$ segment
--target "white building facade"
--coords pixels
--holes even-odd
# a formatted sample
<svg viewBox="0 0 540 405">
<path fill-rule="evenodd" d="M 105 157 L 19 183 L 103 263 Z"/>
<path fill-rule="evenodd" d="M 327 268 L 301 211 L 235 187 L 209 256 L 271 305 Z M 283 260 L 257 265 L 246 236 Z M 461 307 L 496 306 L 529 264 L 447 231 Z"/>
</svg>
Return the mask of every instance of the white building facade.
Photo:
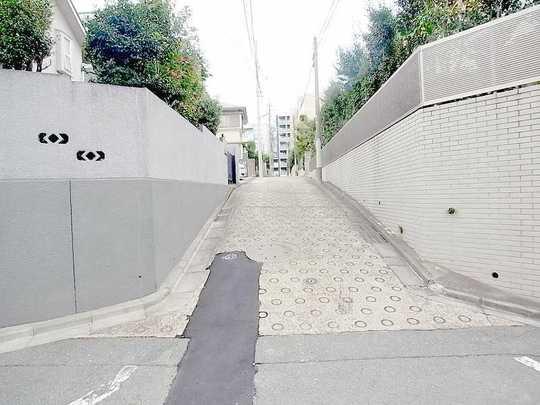
<svg viewBox="0 0 540 405">
<path fill-rule="evenodd" d="M 274 136 L 272 148 L 273 150 L 273 176 L 285 176 L 289 175 L 289 168 L 288 166 L 289 156 L 292 152 L 292 134 L 294 129 L 293 124 L 293 118 L 291 114 L 276 114 L 276 131 Z"/>
<path fill-rule="evenodd" d="M 226 143 L 226 151 L 234 156 L 236 167 L 237 168 L 236 173 L 237 180 L 247 175 L 247 168 L 246 159 L 244 159 L 243 143 L 245 142 L 244 137 L 245 126 L 247 123 L 247 110 L 245 106 L 239 106 L 227 105 L 225 104 L 222 108 L 222 112 L 220 118 L 220 124 L 216 135 Z"/>
<path fill-rule="evenodd" d="M 53 15 L 51 27 L 51 35 L 54 41 L 50 56 L 43 61 L 43 72 L 47 73 L 67 75 L 74 81 L 84 81 L 84 74 L 82 68 L 82 51 L 85 35 L 85 31 L 83 25 L 71 0 L 53 0 Z"/>
</svg>

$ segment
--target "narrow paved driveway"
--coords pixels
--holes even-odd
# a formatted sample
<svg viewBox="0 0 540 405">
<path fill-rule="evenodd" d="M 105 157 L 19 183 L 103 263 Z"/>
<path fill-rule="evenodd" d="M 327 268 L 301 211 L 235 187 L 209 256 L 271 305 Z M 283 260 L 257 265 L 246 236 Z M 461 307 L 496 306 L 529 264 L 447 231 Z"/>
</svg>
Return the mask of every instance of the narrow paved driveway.
<svg viewBox="0 0 540 405">
<path fill-rule="evenodd" d="M 261 335 L 329 333 L 376 330 L 461 328 L 513 324 L 476 308 L 436 296 L 421 285 L 414 273 L 392 250 L 380 235 L 367 231 L 368 227 L 359 216 L 345 209 L 341 202 L 327 193 L 308 178 L 283 177 L 256 179 L 237 189 L 227 207 L 231 209 L 231 217 L 221 251 L 240 250 L 263 265 L 260 281 L 260 314 L 259 331 Z"/>
<path fill-rule="evenodd" d="M 260 280 L 259 336 L 256 348 L 255 403 L 259 405 L 286 404 L 537 404 L 540 397 L 540 329 L 517 323 L 475 307 L 441 297 L 427 290 L 415 274 L 365 221 L 347 205 L 306 178 L 268 178 L 254 180 L 236 190 L 226 209 L 230 218 L 220 251 L 245 251 L 248 256 L 262 264 Z"/>
</svg>

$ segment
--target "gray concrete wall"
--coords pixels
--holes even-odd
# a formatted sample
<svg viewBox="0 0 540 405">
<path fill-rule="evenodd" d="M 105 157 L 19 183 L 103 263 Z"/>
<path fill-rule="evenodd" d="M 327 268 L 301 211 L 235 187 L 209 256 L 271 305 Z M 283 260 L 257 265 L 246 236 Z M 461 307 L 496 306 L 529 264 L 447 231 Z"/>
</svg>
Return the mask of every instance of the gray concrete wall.
<svg viewBox="0 0 540 405">
<path fill-rule="evenodd" d="M 154 252 L 151 181 L 143 179 L 116 179 L 112 180 L 72 180 L 73 243 L 74 251 L 75 279 L 77 294 L 77 311 L 90 310 L 144 296 L 157 290 L 157 285 L 153 263 Z"/>
<path fill-rule="evenodd" d="M 94 309 L 142 297 L 156 291 L 187 249 L 211 214 L 223 201 L 228 190 L 228 185 L 149 179 L 76 179 L 78 180 L 0 181 L 0 272 L 2 279 L 0 286 L 0 327 L 53 318 Z"/>
<path fill-rule="evenodd" d="M 29 322 L 75 313 L 72 250 L 70 224 L 69 181 L 0 181 L 0 327 L 17 324 L 22 320 Z"/>
<path fill-rule="evenodd" d="M 146 89 L 71 82 L 62 76 L 0 70 L 0 276 L 0 327 L 38 321 L 98 308 L 141 297 L 156 291 L 183 255 L 213 211 L 222 203 L 228 190 L 225 145 L 205 128 L 196 128 Z M 85 159 L 88 152 L 96 153 L 94 159 L 80 160 L 76 157 L 81 150 Z M 104 159 L 96 161 L 97 151 L 104 152 Z"/>
<path fill-rule="evenodd" d="M 145 146 L 148 176 L 153 178 L 182 180 L 223 184 L 227 184 L 227 168 L 224 143 L 218 140 L 215 135 L 203 127 L 201 130 L 195 128 L 186 120 L 177 113 L 169 108 L 163 108 L 163 104 L 153 93 L 147 92 L 146 96 L 147 100 L 145 118 Z"/>
<path fill-rule="evenodd" d="M 2 129 L 0 133 L 0 179 L 33 178 L 92 178 L 115 177 L 142 177 L 147 174 L 143 144 L 144 137 L 140 110 L 146 99 L 146 90 L 142 89 L 74 82 L 63 76 L 4 70 L 0 69 L 0 120 Z M 106 154 L 105 160 L 98 162 L 77 161 L 76 155 L 79 150 L 90 151 L 103 150 Z M 44 144 L 39 142 L 37 135 L 42 132 L 52 134 L 66 133 L 70 138 L 67 144 L 52 143 Z"/>
<path fill-rule="evenodd" d="M 164 180 L 152 180 L 152 203 L 154 244 L 155 248 L 154 257 L 154 266 L 156 270 L 156 279 L 158 284 L 162 283 L 171 269 L 180 259 L 185 251 L 191 243 L 197 233 L 207 221 L 210 215 L 224 200 L 229 189 L 229 185 L 217 185 L 205 183 L 180 182 Z"/>
<path fill-rule="evenodd" d="M 206 129 L 196 128 L 146 89 L 105 85 L 71 81 L 63 76 L 4 70 L 0 69 L 0 120 L 2 127 L 0 134 L 0 179 L 27 178 L 86 178 L 147 177 L 227 184 L 227 176 L 224 144 Z M 38 137 L 39 133 L 52 134 L 66 133 L 69 138 L 67 144 L 53 143 L 41 143 Z M 106 157 L 100 161 L 86 161 L 76 160 L 78 151 L 103 151 Z"/>
</svg>

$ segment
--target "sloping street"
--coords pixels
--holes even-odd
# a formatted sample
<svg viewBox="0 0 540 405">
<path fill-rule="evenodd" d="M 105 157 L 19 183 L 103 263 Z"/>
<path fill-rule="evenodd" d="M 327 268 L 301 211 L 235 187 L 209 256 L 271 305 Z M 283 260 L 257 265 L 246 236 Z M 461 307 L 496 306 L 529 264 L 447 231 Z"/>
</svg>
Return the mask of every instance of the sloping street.
<svg viewBox="0 0 540 405">
<path fill-rule="evenodd" d="M 0 405 L 242 405 L 461 404 L 540 405 L 540 0 L 501 1 L 481 0 L 292 0 L 0 0 Z"/>
<path fill-rule="evenodd" d="M 0 378 L 10 389 L 0 391 L 0 404 L 48 403 L 73 404 L 210 404 L 297 404 L 407 403 L 412 404 L 459 403 L 535 404 L 540 394 L 540 331 L 506 314 L 496 313 L 441 296 L 426 288 L 412 270 L 359 213 L 309 178 L 267 178 L 251 180 L 236 189 L 212 224 L 195 257 L 203 261 L 193 263 L 184 281 L 198 287 L 188 293 L 176 292 L 147 320 L 123 322 L 88 337 L 58 342 L 0 355 Z M 212 255 L 217 255 L 209 271 L 203 268 Z M 197 306 L 190 308 L 189 301 L 200 296 Z M 255 299 L 259 268 L 258 292 L 259 302 Z"/>
<path fill-rule="evenodd" d="M 308 404 L 397 403 L 431 404 L 436 403 L 536 403 L 540 393 L 537 383 L 540 373 L 515 359 L 525 356 L 540 361 L 540 334 L 537 328 L 524 325 L 503 314 L 496 314 L 431 292 L 382 237 L 371 229 L 365 219 L 315 182 L 306 178 L 279 178 L 275 179 L 255 179 L 237 190 L 227 204 L 230 219 L 220 251 L 245 251 L 248 256 L 262 264 L 259 291 L 259 336 L 256 353 L 255 402 L 259 404 L 304 403 Z"/>
</svg>

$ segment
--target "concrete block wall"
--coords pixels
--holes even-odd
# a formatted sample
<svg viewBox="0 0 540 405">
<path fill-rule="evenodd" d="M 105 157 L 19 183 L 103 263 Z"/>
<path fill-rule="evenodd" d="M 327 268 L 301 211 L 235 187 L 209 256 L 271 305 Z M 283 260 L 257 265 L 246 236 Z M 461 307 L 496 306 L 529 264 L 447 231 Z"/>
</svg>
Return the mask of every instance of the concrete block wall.
<svg viewBox="0 0 540 405">
<path fill-rule="evenodd" d="M 207 130 L 199 130 L 146 89 L 74 82 L 63 76 L 4 70 L 0 70 L 0 121 L 2 126 L 0 156 L 0 178 L 86 178 L 147 177 L 224 184 L 227 178 L 224 144 Z M 39 133 L 52 134 L 66 133 L 70 140 L 65 144 L 46 144 L 38 142 Z M 98 162 L 83 162 L 77 159 L 77 151 L 104 151 L 105 159 Z"/>
<path fill-rule="evenodd" d="M 61 76 L 0 70 L 0 276 L 0 327 L 44 320 L 94 309 L 141 297 L 156 291 L 184 254 L 212 213 L 224 200 L 229 189 L 224 144 L 206 129 L 199 130 L 145 89 L 72 82 Z M 96 152 L 93 159 L 78 160 L 79 151 Z M 97 151 L 104 152 L 104 159 L 97 160 Z M 60 142 L 61 134 L 67 135 L 67 143 Z"/>
<path fill-rule="evenodd" d="M 520 296 L 540 300 L 540 83 L 425 107 L 418 110 L 368 141 L 360 145 L 323 168 L 323 180 L 331 182 L 345 191 L 367 207 L 391 231 L 398 234 L 403 228 L 403 237 L 423 258 Z M 457 210 L 453 216 L 448 213 L 449 207 Z"/>
</svg>

